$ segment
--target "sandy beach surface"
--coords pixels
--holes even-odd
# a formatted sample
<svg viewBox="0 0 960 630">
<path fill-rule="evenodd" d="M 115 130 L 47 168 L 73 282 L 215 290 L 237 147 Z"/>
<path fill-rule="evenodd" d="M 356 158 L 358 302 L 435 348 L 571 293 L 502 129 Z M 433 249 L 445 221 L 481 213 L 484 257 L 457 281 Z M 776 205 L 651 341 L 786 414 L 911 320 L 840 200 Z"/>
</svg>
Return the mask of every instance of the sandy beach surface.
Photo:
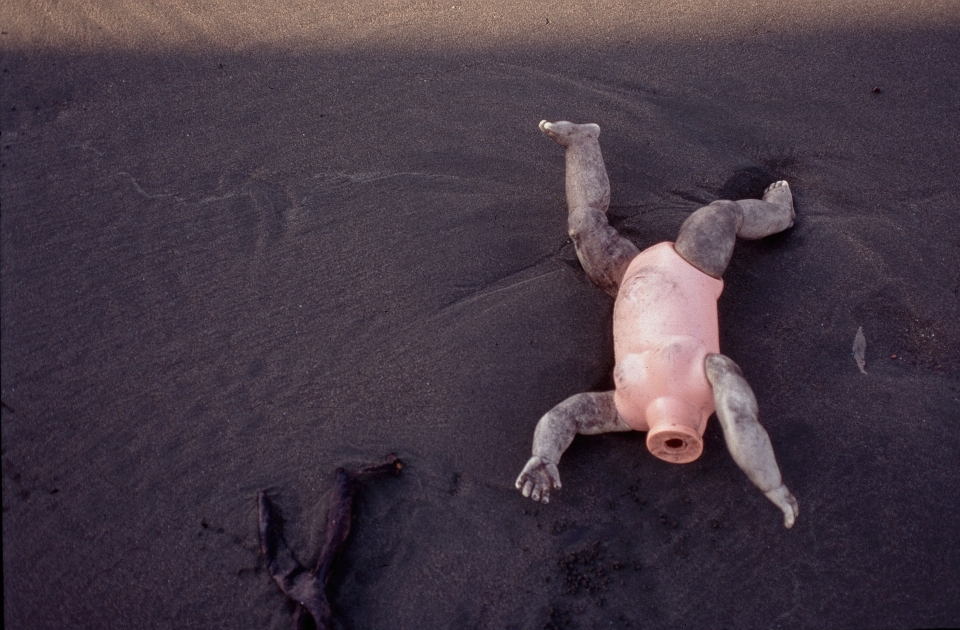
<svg viewBox="0 0 960 630">
<path fill-rule="evenodd" d="M 0 195 L 2 227 L 2 454 L 3 601 L 5 628 L 289 628 L 292 608 L 266 572 L 257 539 L 257 492 L 265 488 L 284 514 L 286 539 L 304 564 L 319 554 L 334 469 L 396 453 L 408 464 L 400 477 L 374 480 L 360 492 L 354 533 L 329 584 L 338 625 L 351 629 L 484 628 L 905 628 L 960 626 L 960 6 L 953 0 L 599 1 L 98 1 L 8 0 L 0 4 Z M 544 507 L 513 489 L 540 416 L 570 394 L 612 387 L 611 299 L 586 280 L 566 233 L 563 151 L 536 129 L 540 119 L 598 122 L 612 189 L 611 223 L 641 248 L 672 238 L 689 213 L 717 198 L 757 196 L 765 182 L 781 176 L 794 188 L 798 221 L 786 234 L 738 245 L 720 302 L 721 348 L 744 369 L 801 515 L 793 529 L 732 462 L 715 419 L 706 430 L 704 456 L 682 467 L 652 458 L 640 433 L 577 438 L 559 466 L 564 486 Z M 865 375 L 850 354 L 858 327 L 866 338 Z"/>
</svg>

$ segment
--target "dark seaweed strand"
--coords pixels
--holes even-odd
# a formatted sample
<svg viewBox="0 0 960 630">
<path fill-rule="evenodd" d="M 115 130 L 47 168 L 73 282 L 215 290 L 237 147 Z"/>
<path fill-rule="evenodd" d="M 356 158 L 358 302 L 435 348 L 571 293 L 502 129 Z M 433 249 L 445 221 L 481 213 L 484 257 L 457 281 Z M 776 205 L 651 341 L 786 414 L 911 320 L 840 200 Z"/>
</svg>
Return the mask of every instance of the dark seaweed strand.
<svg viewBox="0 0 960 630">
<path fill-rule="evenodd" d="M 326 584 L 334 559 L 349 535 L 352 518 L 353 500 L 360 480 L 366 477 L 386 473 L 398 474 L 404 465 L 395 455 L 391 454 L 384 463 L 350 471 L 341 468 L 337 468 L 335 484 L 330 497 L 325 543 L 312 574 Z"/>
<path fill-rule="evenodd" d="M 332 617 L 325 591 L 326 584 L 333 562 L 349 535 L 352 517 L 353 500 L 360 481 L 366 477 L 389 472 L 398 475 L 404 464 L 392 453 L 384 463 L 353 470 L 337 469 L 328 512 L 325 542 L 316 566 L 313 571 L 307 571 L 295 558 L 283 538 L 280 528 L 281 519 L 263 490 L 258 495 L 259 520 L 261 549 L 267 562 L 268 571 L 283 592 L 298 603 L 294 614 L 293 627 L 299 630 L 304 630 L 314 626 L 320 630 L 329 630 L 332 626 Z"/>
<path fill-rule="evenodd" d="M 305 617 L 313 617 L 319 629 L 329 628 L 330 622 L 329 606 L 324 590 L 324 584 L 318 580 L 296 560 L 286 543 L 280 531 L 281 520 L 268 497 L 261 491 L 258 496 L 261 548 L 267 563 L 268 571 L 283 593 L 298 603 L 297 610 L 294 617 L 295 628 L 305 628 Z M 308 611 L 309 615 L 302 615 L 303 607 Z"/>
</svg>

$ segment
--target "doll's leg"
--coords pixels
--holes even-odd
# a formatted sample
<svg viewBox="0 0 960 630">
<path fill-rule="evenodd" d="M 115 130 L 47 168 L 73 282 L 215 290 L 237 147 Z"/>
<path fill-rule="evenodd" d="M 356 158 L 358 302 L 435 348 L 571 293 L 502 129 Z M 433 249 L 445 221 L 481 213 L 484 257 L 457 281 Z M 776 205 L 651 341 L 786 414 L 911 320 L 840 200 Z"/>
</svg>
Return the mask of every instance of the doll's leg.
<svg viewBox="0 0 960 630">
<path fill-rule="evenodd" d="M 758 408 L 755 396 L 736 363 L 722 354 L 707 355 L 705 366 L 708 379 L 712 384 L 717 416 L 720 422 L 728 449 L 737 464 L 754 484 L 784 513 L 784 527 L 792 527 L 799 512 L 797 501 L 783 483 L 770 440 L 767 433 L 758 421 Z"/>
<path fill-rule="evenodd" d="M 586 435 L 633 430 L 618 416 L 614 401 L 614 391 L 598 393 L 581 393 L 567 399 L 552 409 L 539 420 L 535 432 L 531 457 L 517 479 L 515 485 L 525 497 L 548 504 L 551 489 L 561 487 L 557 464 L 577 433 Z"/>
<path fill-rule="evenodd" d="M 791 191 L 787 182 L 781 180 L 771 185 L 765 192 L 762 200 L 749 199 L 736 201 L 719 200 L 697 210 L 682 225 L 675 246 L 677 253 L 691 264 L 712 277 L 719 278 L 725 270 L 731 258 L 736 238 L 757 239 L 779 232 L 793 225 L 795 215 Z"/>
<path fill-rule="evenodd" d="M 600 128 L 595 124 L 576 124 L 565 121 L 553 122 L 541 121 L 540 130 L 566 149 L 566 194 L 568 206 L 568 229 L 575 246 L 579 260 L 591 281 L 611 295 L 615 296 L 626 268 L 639 251 L 631 242 L 618 234 L 608 223 L 606 215 L 610 197 L 609 181 L 605 169 L 598 139 Z"/>
<path fill-rule="evenodd" d="M 794 225 L 795 213 L 792 194 L 788 183 L 783 179 L 770 185 L 766 190 L 761 200 L 749 199 L 736 201 L 743 211 L 743 222 L 736 235 L 740 238 L 751 240 L 758 239 L 777 233 Z"/>
</svg>

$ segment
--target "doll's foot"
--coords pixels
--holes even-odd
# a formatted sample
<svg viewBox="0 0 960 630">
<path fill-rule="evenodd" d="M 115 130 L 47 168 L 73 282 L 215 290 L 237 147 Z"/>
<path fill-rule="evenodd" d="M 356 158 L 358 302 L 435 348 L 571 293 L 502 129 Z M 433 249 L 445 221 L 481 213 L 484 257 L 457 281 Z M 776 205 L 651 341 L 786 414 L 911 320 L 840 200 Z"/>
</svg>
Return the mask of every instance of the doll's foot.
<svg viewBox="0 0 960 630">
<path fill-rule="evenodd" d="M 559 473 L 556 465 L 537 456 L 532 456 L 515 482 L 515 487 L 520 490 L 524 497 L 529 497 L 536 501 L 540 501 L 545 504 L 549 503 L 550 492 L 552 488 L 561 489 Z"/>
<path fill-rule="evenodd" d="M 795 498 L 783 484 L 777 488 L 765 493 L 765 496 L 781 509 L 784 514 L 784 525 L 787 529 L 792 527 L 799 512 L 798 504 Z"/>
<path fill-rule="evenodd" d="M 793 221 L 795 214 L 792 194 L 788 182 L 784 180 L 780 180 L 770 185 L 765 191 L 762 199 L 767 202 L 772 203 L 787 209 L 791 220 L 789 227 L 793 225 Z"/>
<path fill-rule="evenodd" d="M 600 128 L 597 124 L 590 123 L 586 124 L 577 124 L 566 121 L 559 121 L 553 123 L 543 120 L 539 123 L 539 127 L 542 132 L 563 147 L 569 147 L 581 141 L 589 139 L 595 140 L 599 136 Z"/>
</svg>

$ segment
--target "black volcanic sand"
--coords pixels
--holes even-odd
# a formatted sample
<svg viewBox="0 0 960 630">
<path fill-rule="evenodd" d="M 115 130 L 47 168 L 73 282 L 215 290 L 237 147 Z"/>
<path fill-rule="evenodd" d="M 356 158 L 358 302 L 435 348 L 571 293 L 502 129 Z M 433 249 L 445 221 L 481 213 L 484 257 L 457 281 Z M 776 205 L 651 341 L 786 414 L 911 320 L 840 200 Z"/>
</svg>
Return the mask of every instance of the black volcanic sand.
<svg viewBox="0 0 960 630">
<path fill-rule="evenodd" d="M 189 46 L 157 26 L 124 21 L 119 3 L 105 3 L 99 15 L 32 18 L 36 5 L 16 2 L 2 10 L 2 387 L 4 619 L 6 628 L 288 628 L 292 609 L 266 573 L 257 542 L 257 491 L 265 489 L 284 513 L 286 538 L 305 565 L 318 557 L 334 468 L 398 454 L 407 464 L 401 476 L 372 480 L 358 495 L 356 529 L 330 580 L 334 611 L 343 628 L 909 628 L 960 625 L 960 109 L 960 9 L 947 3 L 937 19 L 906 21 L 887 3 L 858 22 L 793 23 L 735 1 L 715 36 L 677 22 L 658 36 L 621 30 L 590 41 L 591 22 L 565 23 L 538 3 L 527 41 L 497 37 L 528 13 L 498 0 L 447 33 L 441 5 L 367 2 L 353 7 L 340 36 L 313 46 L 217 40 L 217 15 L 195 15 Z M 536 130 L 540 118 L 598 122 L 612 186 L 611 223 L 642 247 L 673 238 L 685 216 L 716 197 L 757 195 L 772 178 L 786 177 L 795 191 L 798 224 L 786 234 L 738 246 L 720 303 L 722 345 L 753 385 L 786 482 L 801 504 L 793 530 L 732 462 L 714 419 L 700 460 L 680 467 L 652 458 L 641 434 L 577 438 L 559 467 L 564 485 L 547 507 L 522 498 L 514 488 L 539 416 L 570 394 L 610 387 L 612 301 L 587 281 L 566 236 L 562 150 Z M 663 18 L 687 4 L 632 8 L 612 1 L 609 11 Z M 859 326 L 867 339 L 865 375 L 850 351 Z M 77 23 L 114 39 L 71 44 Z M 281 0 L 265 18 L 283 23 Z"/>
</svg>

